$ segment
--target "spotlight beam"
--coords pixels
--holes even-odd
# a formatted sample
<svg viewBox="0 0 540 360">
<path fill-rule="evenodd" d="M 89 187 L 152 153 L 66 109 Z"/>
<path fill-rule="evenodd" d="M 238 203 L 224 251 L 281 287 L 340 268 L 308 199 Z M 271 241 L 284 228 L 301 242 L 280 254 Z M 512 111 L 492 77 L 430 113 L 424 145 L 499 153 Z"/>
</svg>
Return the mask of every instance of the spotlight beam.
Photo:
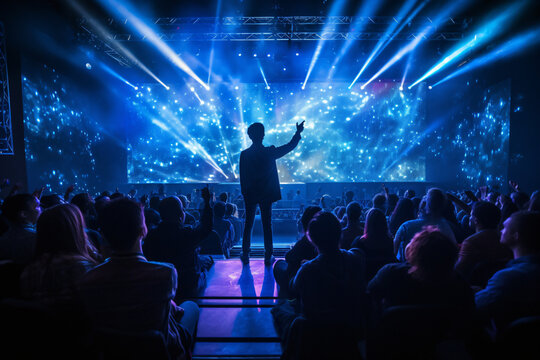
<svg viewBox="0 0 540 360">
<path fill-rule="evenodd" d="M 310 63 L 305 79 L 302 85 L 302 90 L 304 89 L 307 82 L 324 46 L 325 41 L 321 38 L 318 42 L 313 56 Z M 341 11 L 343 7 L 346 3 L 346 0 L 335 0 L 330 10 L 328 17 L 334 16 Z M 330 24 L 326 24 L 323 29 L 321 36 L 328 31 Z"/>
<path fill-rule="evenodd" d="M 465 73 L 499 60 L 505 57 L 513 55 L 524 50 L 529 47 L 533 46 L 540 42 L 540 27 L 512 38 L 488 53 L 467 63 L 432 86 L 434 87 Z"/>
<path fill-rule="evenodd" d="M 132 84 L 118 73 L 118 72 L 115 71 L 107 65 L 101 62 L 98 62 L 98 66 L 102 68 L 103 70 L 117 79 L 132 87 L 134 89 L 138 88 Z"/>
<path fill-rule="evenodd" d="M 382 68 L 365 83 L 360 87 L 363 89 L 370 83 L 380 76 L 383 73 L 406 55 L 412 51 L 425 39 L 436 30 L 439 25 L 449 16 L 463 6 L 468 0 L 462 1 L 455 1 L 441 11 L 433 20 L 431 25 L 427 26 L 408 44 L 397 52 Z"/>
<path fill-rule="evenodd" d="M 410 16 L 404 21 L 402 21 L 402 25 L 396 32 L 395 30 L 401 24 L 397 21 L 395 21 L 390 24 L 385 33 L 377 43 L 375 47 L 361 69 L 357 74 L 353 81 L 349 87 L 349 90 L 353 86 L 364 71 L 371 62 L 387 45 L 401 30 L 421 9 L 425 6 L 426 2 L 424 2 L 413 12 L 412 16 Z M 409 12 L 413 7 L 417 0 L 408 0 L 400 9 L 395 19 L 403 19 Z"/>
<path fill-rule="evenodd" d="M 105 27 L 98 22 L 81 6 L 76 1 L 72 0 L 68 0 L 68 2 L 72 7 L 76 11 L 82 16 L 86 19 L 86 20 L 102 38 L 107 39 L 111 45 L 115 47 L 119 51 L 138 67 L 168 90 L 170 88 L 162 81 L 150 70 L 140 61 L 139 61 L 135 55 L 121 44 L 113 39 L 112 35 L 105 29 Z"/>
<path fill-rule="evenodd" d="M 268 83 L 264 72 L 261 64 L 260 61 L 257 60 L 260 72 L 264 81 L 266 85 L 266 89 L 270 89 L 270 87 Z"/>
<path fill-rule="evenodd" d="M 208 77 L 207 85 L 209 86 L 210 84 L 212 74 L 212 70 L 214 57 L 214 46 L 215 42 L 212 42 L 210 54 L 209 64 Z M 217 33 L 218 27 L 218 22 L 221 9 L 221 6 L 222 0 L 218 0 L 217 3 L 216 13 L 216 17 L 214 25 L 214 33 Z"/>
<path fill-rule="evenodd" d="M 111 11 L 124 17 L 128 20 L 128 24 L 150 41 L 150 43 L 160 51 L 162 55 L 171 61 L 175 65 L 191 77 L 207 90 L 210 89 L 208 85 L 200 79 L 190 67 L 177 55 L 175 51 L 164 42 L 157 34 L 157 33 L 125 6 L 115 0 L 101 0 L 99 1 Z"/>
<path fill-rule="evenodd" d="M 511 21 L 519 12 L 527 1 L 522 1 L 513 4 L 508 8 L 498 12 L 500 14 L 492 20 L 482 26 L 474 32 L 474 34 L 469 37 L 463 45 L 458 44 L 458 46 L 451 50 L 449 54 L 436 64 L 422 76 L 411 85 L 410 84 L 409 89 L 440 71 L 444 68 L 462 58 L 474 48 L 483 45 L 488 41 L 498 36 L 506 27 L 510 25 Z"/>
<path fill-rule="evenodd" d="M 351 29 L 352 31 L 361 33 L 365 26 L 360 21 L 360 19 L 368 16 L 373 15 L 378 11 L 384 0 L 373 0 L 371 1 L 364 1 L 357 13 L 355 22 L 352 24 Z M 337 66 L 350 49 L 354 42 L 353 38 L 348 38 L 343 46 L 342 46 L 338 55 L 334 60 L 332 64 L 328 75 L 328 79 L 332 78 L 336 70 Z"/>
</svg>

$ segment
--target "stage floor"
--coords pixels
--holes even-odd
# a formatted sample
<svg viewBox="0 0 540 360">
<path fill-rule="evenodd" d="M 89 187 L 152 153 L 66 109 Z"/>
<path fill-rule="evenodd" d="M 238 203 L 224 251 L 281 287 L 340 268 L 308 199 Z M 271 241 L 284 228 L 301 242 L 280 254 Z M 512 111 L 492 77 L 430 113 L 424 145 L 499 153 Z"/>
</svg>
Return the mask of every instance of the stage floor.
<svg viewBox="0 0 540 360">
<path fill-rule="evenodd" d="M 281 344 L 274 328 L 272 317 L 270 311 L 277 300 L 277 286 L 274 280 L 271 266 L 264 266 L 263 259 L 251 259 L 249 265 L 244 266 L 239 259 L 220 260 L 216 261 L 209 273 L 207 287 L 196 300 L 201 309 L 194 353 L 194 359 L 222 358 L 241 358 L 278 359 L 282 353 Z"/>
</svg>

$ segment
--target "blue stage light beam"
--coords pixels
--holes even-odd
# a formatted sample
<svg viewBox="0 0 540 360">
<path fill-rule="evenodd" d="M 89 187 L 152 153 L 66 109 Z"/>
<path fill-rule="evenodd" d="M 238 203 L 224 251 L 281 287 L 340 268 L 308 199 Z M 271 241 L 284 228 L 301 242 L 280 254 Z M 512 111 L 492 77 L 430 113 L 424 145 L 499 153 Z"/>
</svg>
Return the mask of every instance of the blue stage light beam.
<svg viewBox="0 0 540 360">
<path fill-rule="evenodd" d="M 137 16 L 136 16 L 134 12 L 123 4 L 115 0 L 101 0 L 99 1 L 111 11 L 127 19 L 130 26 L 142 35 L 153 45 L 159 50 L 159 52 L 179 68 L 191 77 L 207 90 L 210 90 L 209 86 L 197 76 L 193 70 L 179 57 L 175 51 L 160 38 L 154 30 Z"/>
<path fill-rule="evenodd" d="M 212 70 L 214 57 L 214 46 L 215 42 L 212 42 L 210 54 L 209 64 L 208 71 L 208 77 L 207 84 L 209 87 L 210 83 L 212 74 Z M 214 33 L 217 33 L 218 27 L 218 22 L 221 9 L 221 5 L 222 1 L 218 0 L 217 2 L 216 15 L 216 19 L 214 25 Z"/>
<path fill-rule="evenodd" d="M 351 30 L 355 32 L 360 32 L 364 29 L 365 25 L 361 23 L 361 19 L 366 17 L 375 15 L 385 0 L 375 0 L 369 1 L 365 0 L 362 4 L 357 13 L 355 17 L 356 19 L 352 26 L 351 25 Z M 332 64 L 327 78 L 332 79 L 337 67 L 346 54 L 347 54 L 354 42 L 352 37 L 346 40 L 344 44 L 341 48 L 337 56 L 334 60 Z"/>
<path fill-rule="evenodd" d="M 540 27 L 517 36 L 507 41 L 488 53 L 465 64 L 455 71 L 433 85 L 431 86 L 433 87 L 437 86 L 445 82 L 470 71 L 524 51 L 528 48 L 537 44 L 540 43 Z"/>
<path fill-rule="evenodd" d="M 462 8 L 462 7 L 470 1 L 468 0 L 454 1 L 440 11 L 437 16 L 432 19 L 432 23 L 424 28 L 411 42 L 397 52 L 382 68 L 365 83 L 362 85 L 361 89 L 363 89 L 370 83 L 379 77 L 383 73 L 406 55 L 412 51 L 424 40 L 432 33 L 435 31 L 440 24 L 447 20 L 449 16 Z"/>
<path fill-rule="evenodd" d="M 404 84 L 409 70 L 412 62 L 413 53 L 410 53 L 405 67 L 404 74 L 402 78 L 400 86 L 400 90 L 403 91 L 404 87 Z"/>
<path fill-rule="evenodd" d="M 98 62 L 98 66 L 106 72 L 112 76 L 130 86 L 134 89 L 136 90 L 139 88 L 131 83 L 117 72 L 104 63 L 100 62 Z"/>
<path fill-rule="evenodd" d="M 372 61 L 387 45 L 404 26 L 411 21 L 414 16 L 425 6 L 426 2 L 421 3 L 413 13 L 404 22 L 403 20 L 415 4 L 417 0 L 408 0 L 400 9 L 397 15 L 394 19 L 395 21 L 390 24 L 385 33 L 379 40 L 368 58 L 360 70 L 355 77 L 353 81 L 349 87 L 349 90 L 353 86 L 368 66 Z M 396 31 L 401 22 L 401 27 Z"/>
<path fill-rule="evenodd" d="M 266 85 L 266 89 L 270 89 L 270 87 L 268 83 L 264 72 L 261 64 L 260 61 L 256 61 L 258 62 L 258 66 L 263 79 Z"/>
<path fill-rule="evenodd" d="M 108 31 L 106 28 L 97 21 L 79 4 L 73 0 L 69 0 L 68 2 L 72 7 L 76 11 L 80 14 L 95 31 L 100 34 L 101 37 L 105 39 L 116 49 L 130 60 L 134 64 L 159 83 L 169 91 L 169 87 L 149 69 L 130 51 L 121 44 L 113 39 L 112 35 Z"/>
<path fill-rule="evenodd" d="M 309 66 L 305 79 L 302 85 L 302 90 L 304 89 L 307 82 L 325 44 L 325 40 L 321 39 L 317 42 L 317 45 Z M 335 0 L 331 7 L 328 17 L 335 16 L 340 12 L 347 1 L 345 0 Z M 327 23 L 323 28 L 321 35 L 321 37 L 326 33 L 331 25 Z"/>
<path fill-rule="evenodd" d="M 449 65 L 461 59 L 474 48 L 481 46 L 498 36 L 507 28 L 523 8 L 527 1 L 521 1 L 510 5 L 507 9 L 496 11 L 499 15 L 478 28 L 464 43 L 460 43 L 449 52 L 449 54 L 436 64 L 417 80 L 409 86 L 409 89 L 440 71 Z"/>
</svg>

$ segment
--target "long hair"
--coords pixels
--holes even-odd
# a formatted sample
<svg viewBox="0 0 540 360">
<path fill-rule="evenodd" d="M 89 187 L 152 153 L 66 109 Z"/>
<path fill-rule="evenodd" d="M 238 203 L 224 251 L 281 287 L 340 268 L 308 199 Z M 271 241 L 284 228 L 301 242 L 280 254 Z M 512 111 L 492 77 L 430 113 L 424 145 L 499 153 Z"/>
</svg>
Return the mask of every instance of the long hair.
<svg viewBox="0 0 540 360">
<path fill-rule="evenodd" d="M 37 222 L 36 231 L 36 244 L 35 255 L 38 257 L 44 254 L 59 255 L 78 255 L 89 260 L 95 261 L 92 257 L 97 251 L 88 240 L 85 230 L 85 223 L 81 212 L 77 206 L 70 204 L 61 204 L 52 207 L 44 211 L 40 216 Z"/>
<path fill-rule="evenodd" d="M 401 198 L 398 202 L 390 218 L 389 223 L 390 232 L 395 234 L 399 228 L 404 222 L 415 219 L 415 208 L 414 204 L 412 200 L 407 198 Z"/>
<path fill-rule="evenodd" d="M 392 240 L 389 234 L 387 222 L 385 214 L 379 209 L 375 208 L 371 208 L 367 213 L 365 222 L 364 229 L 363 241 L 375 247 L 383 247 L 388 244 L 384 243 Z"/>
</svg>

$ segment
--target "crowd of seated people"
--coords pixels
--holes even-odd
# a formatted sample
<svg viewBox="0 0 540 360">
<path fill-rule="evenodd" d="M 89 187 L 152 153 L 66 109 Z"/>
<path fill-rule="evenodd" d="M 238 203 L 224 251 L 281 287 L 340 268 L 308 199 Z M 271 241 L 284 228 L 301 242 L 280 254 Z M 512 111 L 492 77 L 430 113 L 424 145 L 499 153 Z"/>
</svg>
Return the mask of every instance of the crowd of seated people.
<svg viewBox="0 0 540 360">
<path fill-rule="evenodd" d="M 276 328 L 282 339 L 286 355 L 299 354 L 307 339 L 298 336 L 298 328 L 307 331 L 306 325 L 324 335 L 309 333 L 313 340 L 330 339 L 344 341 L 342 349 L 354 352 L 345 342 L 367 343 L 363 355 L 374 358 L 392 358 L 377 352 L 386 348 L 372 345 L 385 340 L 373 335 L 401 311 L 416 311 L 417 325 L 429 328 L 418 311 L 428 311 L 432 319 L 436 318 L 434 311 L 443 311 L 462 322 L 458 337 L 471 336 L 470 329 L 478 327 L 476 343 L 467 337 L 467 349 L 474 355 L 477 347 L 495 343 L 518 319 L 540 315 L 540 228 L 539 193 L 526 194 L 514 183 L 510 183 L 512 192 L 507 195 L 481 188 L 478 192 L 448 193 L 433 187 L 421 198 L 410 190 L 398 196 L 385 189 L 374 197 L 370 206 L 362 206 L 349 191 L 343 200 L 324 195 L 315 204 L 304 207 L 300 220 L 302 235 L 282 259 L 274 263 L 273 272 L 281 297 L 272 311 Z M 71 197 L 72 187 L 64 196 L 18 193 L 3 198 L 0 219 L 0 257 L 3 297 L 22 299 L 50 306 L 68 307 L 88 316 L 92 329 L 123 331 L 156 331 L 162 334 L 170 358 L 190 358 L 199 311 L 196 304 L 187 300 L 204 288 L 207 272 L 213 264 L 213 258 L 198 251 L 212 233 L 228 247 L 238 241 L 242 224 L 235 206 L 224 193 L 214 201 L 207 188 L 197 192 L 198 200 L 192 196 L 145 195 L 135 200 L 135 193 L 105 192 L 94 198 L 84 192 Z M 189 201 L 197 202 L 196 210 L 188 211 Z M 416 326 L 408 325 L 410 334 Z"/>
<path fill-rule="evenodd" d="M 195 216 L 188 212 L 184 196 L 144 196 L 135 200 L 135 191 L 128 194 L 103 192 L 95 198 L 84 192 L 70 196 L 73 191 L 72 186 L 64 196 L 53 194 L 41 196 L 39 191 L 32 194 L 21 193 L 9 194 L 2 202 L 0 217 L 0 272 L 2 287 L 2 299 L 14 299 L 44 306 L 49 310 L 73 311 L 65 316 L 80 320 L 81 327 L 71 332 L 83 334 L 83 329 L 92 329 L 96 334 L 103 331 L 119 333 L 139 333 L 158 332 L 162 337 L 170 359 L 190 358 L 198 319 L 198 306 L 186 299 L 197 295 L 205 284 L 206 272 L 213 264 L 212 257 L 199 254 L 198 248 L 214 229 L 213 212 L 229 225 L 228 244 L 233 242 L 233 226 L 229 220 L 224 220 L 225 204 L 211 203 L 211 195 L 207 187 L 199 192 L 204 206 Z M 234 210 L 228 217 L 238 220 Z"/>
<path fill-rule="evenodd" d="M 385 190 L 374 196 L 370 206 L 365 213 L 350 193 L 347 202 L 333 199 L 334 208 L 328 207 L 331 197 L 327 193 L 311 202 L 326 206 L 308 206 L 304 212 L 302 224 L 305 233 L 282 259 L 274 264 L 274 275 L 282 298 L 273 310 L 275 325 L 286 349 L 290 349 L 292 339 L 299 341 L 293 329 L 299 320 L 335 326 L 343 323 L 342 310 L 363 324 L 357 323 L 368 335 L 362 341 L 376 343 L 381 340 L 368 334 L 376 334 L 377 326 L 385 326 L 393 318 L 406 319 L 399 311 L 407 310 L 412 314 L 409 320 L 418 319 L 418 326 L 428 327 L 438 322 L 443 323 L 447 332 L 451 326 L 446 321 L 457 323 L 452 336 L 462 339 L 469 354 L 478 355 L 478 349 L 496 342 L 517 318 L 540 317 L 540 234 L 539 191 L 529 196 L 521 191 L 515 183 L 510 182 L 511 194 L 505 195 L 482 188 L 476 193 L 469 191 L 449 193 L 433 187 L 422 197 L 417 197 L 414 191 L 407 191 L 400 197 Z M 336 261 L 338 248 L 346 256 L 359 258 L 355 274 L 360 276 L 347 285 L 348 292 L 343 293 L 340 286 L 353 279 L 343 273 L 351 263 L 344 260 Z M 385 351 L 396 347 L 373 347 L 365 353 L 374 358 L 392 358 L 396 353 Z M 348 301 L 363 285 L 367 301 L 357 298 L 354 312 L 348 306 Z M 320 339 L 310 333 L 314 340 L 307 347 L 315 347 Z M 324 229 L 315 226 L 320 219 L 326 219 Z M 402 340 L 406 338 L 414 342 L 414 335 L 404 334 Z M 442 335 L 440 325 L 432 334 Z M 427 314 L 425 323 L 419 310 Z M 409 325 L 412 333 L 415 326 Z"/>
</svg>

